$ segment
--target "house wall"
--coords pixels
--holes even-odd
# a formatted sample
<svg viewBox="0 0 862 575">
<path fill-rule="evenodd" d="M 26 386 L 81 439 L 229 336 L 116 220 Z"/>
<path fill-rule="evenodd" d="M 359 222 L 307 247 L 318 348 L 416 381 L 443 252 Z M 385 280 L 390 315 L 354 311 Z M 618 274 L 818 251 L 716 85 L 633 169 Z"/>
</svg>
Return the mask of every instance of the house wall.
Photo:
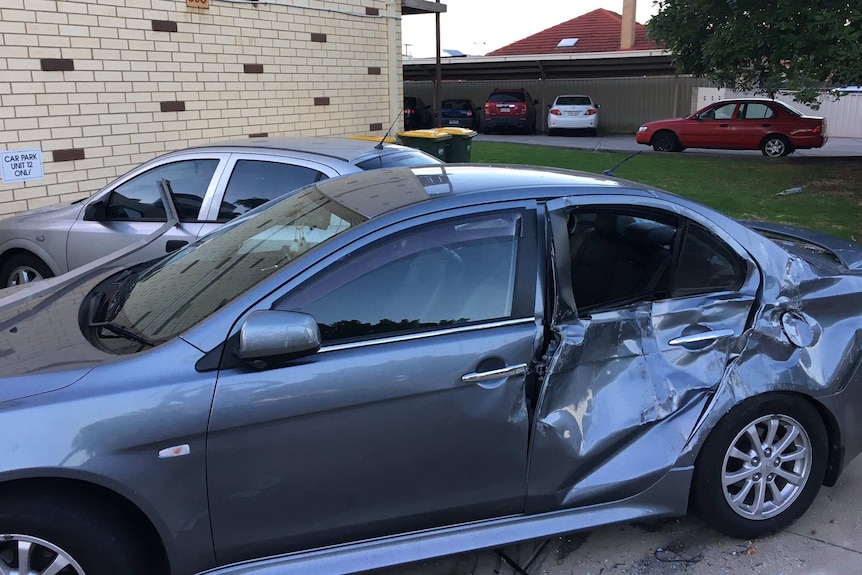
<svg viewBox="0 0 862 575">
<path fill-rule="evenodd" d="M 557 96 L 563 94 L 588 94 L 597 103 L 601 105 L 599 112 L 599 131 L 613 133 L 634 133 L 643 122 L 686 115 L 697 98 L 697 87 L 708 85 L 705 80 L 690 77 L 658 76 L 650 77 L 572 79 L 498 81 L 455 81 L 442 83 L 441 99 L 454 98 L 469 98 L 481 107 L 493 89 L 499 87 L 526 88 L 539 103 L 536 129 L 544 132 L 547 128 L 547 110 Z M 421 97 L 428 104 L 433 104 L 433 82 L 406 81 L 403 86 L 405 95 Z"/>
<path fill-rule="evenodd" d="M 826 118 L 826 128 L 827 136 L 834 137 L 841 137 L 862 138 L 862 93 L 849 93 L 837 99 L 828 95 L 823 96 L 819 109 L 814 109 L 794 101 L 791 95 L 779 95 L 776 99 L 784 102 L 806 115 L 818 116 Z M 730 98 L 754 96 L 759 97 L 764 96 L 747 93 L 740 93 L 729 90 L 716 88 L 699 88 L 697 105 L 693 108 L 692 112 L 713 102 Z"/>
<path fill-rule="evenodd" d="M 295 1 L 280 3 L 209 0 L 209 9 L 189 8 L 185 0 L 1 0 L 0 19 L 0 153 L 34 148 L 42 151 L 44 179 L 0 184 L 0 215 L 85 197 L 140 163 L 166 151 L 218 140 L 280 135 L 384 134 L 401 105 L 400 0 Z"/>
</svg>

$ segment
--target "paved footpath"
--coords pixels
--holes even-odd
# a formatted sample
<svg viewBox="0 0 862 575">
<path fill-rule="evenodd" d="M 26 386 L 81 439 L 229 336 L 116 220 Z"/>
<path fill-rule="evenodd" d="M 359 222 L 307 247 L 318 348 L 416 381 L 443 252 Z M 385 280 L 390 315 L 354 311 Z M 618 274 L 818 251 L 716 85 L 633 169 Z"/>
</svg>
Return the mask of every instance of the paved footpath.
<svg viewBox="0 0 862 575">
<path fill-rule="evenodd" d="M 374 571 L 374 575 L 533 575 L 860 575 L 862 569 L 862 456 L 849 466 L 835 487 L 822 489 L 813 505 L 797 523 L 781 533 L 754 541 L 735 540 L 715 532 L 693 517 L 647 521 L 607 527 L 543 541 L 535 541 L 501 550 L 518 568 L 512 568 L 498 553 L 491 551 L 473 553 L 397 568 Z"/>
<path fill-rule="evenodd" d="M 506 142 L 556 147 L 564 147 L 597 151 L 655 153 L 651 147 L 636 143 L 634 135 L 622 134 L 601 134 L 595 137 L 576 134 L 552 137 L 542 133 L 531 135 L 479 134 L 473 141 Z M 825 146 L 819 149 L 799 150 L 787 157 L 790 159 L 805 157 L 862 157 L 862 138 L 829 138 Z M 760 150 L 721 150 L 687 149 L 681 155 L 695 154 L 748 155 L 763 157 Z M 772 159 L 764 157 L 764 161 Z"/>
</svg>

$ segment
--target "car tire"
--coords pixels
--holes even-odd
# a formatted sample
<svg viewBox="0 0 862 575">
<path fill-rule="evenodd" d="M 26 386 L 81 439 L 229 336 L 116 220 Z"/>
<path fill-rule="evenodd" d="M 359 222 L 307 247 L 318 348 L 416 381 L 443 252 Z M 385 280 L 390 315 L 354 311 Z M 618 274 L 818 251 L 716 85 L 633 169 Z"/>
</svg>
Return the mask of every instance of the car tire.
<svg viewBox="0 0 862 575">
<path fill-rule="evenodd" d="M 152 572 L 154 558 L 140 542 L 143 538 L 132 529 L 118 511 L 113 511 L 87 497 L 73 503 L 70 497 L 53 499 L 48 493 L 25 492 L 12 492 L 0 499 L 0 572 L 19 572 L 22 566 L 20 551 L 29 548 L 25 570 L 20 571 L 21 575 L 51 572 L 50 568 L 67 564 L 60 573 L 64 575 L 146 575 Z"/>
<path fill-rule="evenodd" d="M 10 287 L 52 277 L 55 276 L 50 268 L 39 258 L 29 253 L 22 253 L 12 256 L 0 270 L 0 287 Z"/>
<path fill-rule="evenodd" d="M 802 397 L 782 394 L 772 394 L 753 398 L 732 409 L 712 431 L 703 446 L 697 460 L 692 486 L 691 503 L 696 513 L 714 528 L 730 536 L 745 539 L 757 538 L 783 529 L 798 519 L 813 502 L 823 482 L 827 466 L 828 438 L 823 420 L 815 408 Z"/>
<path fill-rule="evenodd" d="M 661 131 L 654 135 L 651 142 L 654 150 L 658 152 L 674 152 L 680 150 L 680 145 L 677 137 L 673 132 L 667 131 Z"/>
<path fill-rule="evenodd" d="M 793 149 L 787 138 L 782 135 L 770 135 L 765 138 L 761 145 L 761 151 L 764 156 L 776 158 L 785 156 L 791 153 Z"/>
</svg>

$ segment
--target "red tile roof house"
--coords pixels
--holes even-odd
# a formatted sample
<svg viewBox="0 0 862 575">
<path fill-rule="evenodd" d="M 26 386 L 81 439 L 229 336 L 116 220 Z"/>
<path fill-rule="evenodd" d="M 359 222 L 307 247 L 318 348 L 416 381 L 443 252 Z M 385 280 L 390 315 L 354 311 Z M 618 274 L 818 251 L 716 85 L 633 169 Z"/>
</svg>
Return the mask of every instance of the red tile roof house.
<svg viewBox="0 0 862 575">
<path fill-rule="evenodd" d="M 631 50 L 656 50 L 660 48 L 656 43 L 648 39 L 646 27 L 630 19 L 629 23 L 634 25 L 633 42 L 630 47 L 624 48 L 623 37 L 623 15 L 604 9 L 597 9 L 588 13 L 554 26 L 491 52 L 487 56 L 508 56 L 550 54 L 566 54 L 608 52 Z"/>
</svg>

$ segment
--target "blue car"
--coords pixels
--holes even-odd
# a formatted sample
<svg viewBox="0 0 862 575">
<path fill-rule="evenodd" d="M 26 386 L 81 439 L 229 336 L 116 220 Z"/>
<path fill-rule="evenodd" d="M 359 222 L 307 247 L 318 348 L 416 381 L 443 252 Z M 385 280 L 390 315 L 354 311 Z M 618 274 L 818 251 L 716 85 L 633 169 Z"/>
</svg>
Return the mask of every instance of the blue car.
<svg viewBox="0 0 862 575">
<path fill-rule="evenodd" d="M 211 233 L 153 263 L 134 260 L 144 252 L 129 248 L 120 261 L 86 265 L 68 274 L 9 289 L 0 311 L 0 573 L 71 575 L 260 575 L 349 573 L 639 519 L 696 512 L 722 532 L 748 540 L 785 527 L 806 512 L 822 485 L 832 486 L 862 446 L 862 245 L 781 225 L 743 224 L 695 202 L 624 180 L 546 168 L 432 165 L 374 170 L 323 180 L 248 211 Z"/>
</svg>

